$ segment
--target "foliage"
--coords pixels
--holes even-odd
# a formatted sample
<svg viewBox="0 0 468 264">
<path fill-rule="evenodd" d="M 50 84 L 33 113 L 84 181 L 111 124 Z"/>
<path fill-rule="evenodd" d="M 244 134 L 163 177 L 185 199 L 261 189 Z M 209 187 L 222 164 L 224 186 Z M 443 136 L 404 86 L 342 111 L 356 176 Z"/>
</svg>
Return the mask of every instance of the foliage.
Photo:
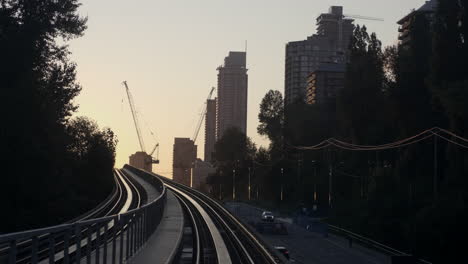
<svg viewBox="0 0 468 264">
<path fill-rule="evenodd" d="M 236 176 L 236 185 L 244 184 L 247 182 L 248 172 L 248 167 L 251 166 L 253 160 L 256 152 L 256 146 L 249 138 L 236 127 L 232 127 L 225 130 L 222 137 L 216 142 L 215 147 L 214 158 L 217 169 L 216 176 L 212 176 L 212 178 L 217 177 L 217 180 L 211 179 L 208 181 L 214 184 L 222 183 L 222 195 L 219 194 L 219 189 L 212 188 L 218 192 L 216 197 L 222 196 L 223 197 L 232 197 L 232 189 L 234 178 Z M 236 195 L 246 197 L 246 192 L 243 190 Z"/>
<path fill-rule="evenodd" d="M 4 169 L 0 194 L 0 201 L 8 201 L 3 208 L 15 217 L 0 220 L 0 232 L 57 224 L 72 218 L 96 205 L 110 191 L 114 159 L 115 143 L 114 136 L 110 130 L 98 131 L 96 125 L 84 119 L 68 120 L 77 108 L 73 101 L 82 88 L 76 80 L 76 65 L 68 59 L 70 54 L 67 44 L 69 40 L 83 35 L 87 19 L 78 15 L 79 0 L 1 0 L 0 5 L 0 71 L 2 75 L 2 98 L 5 98 L 0 105 L 4 125 L 0 127 L 0 144 L 2 148 Z M 89 147 L 86 152 L 81 152 L 76 148 L 85 146 Z M 88 138 L 78 134 L 87 131 Z M 84 130 L 80 132 L 73 130 L 79 127 Z M 98 182 L 90 181 L 94 176 Z M 96 191 L 102 187 L 101 192 Z"/>
<path fill-rule="evenodd" d="M 267 136 L 270 140 L 271 143 L 270 148 L 273 149 L 277 149 L 282 147 L 283 138 L 284 118 L 284 103 L 282 95 L 280 91 L 269 90 L 263 99 L 260 105 L 260 112 L 258 116 L 259 120 L 259 125 L 257 129 L 258 133 L 261 135 Z"/>
</svg>

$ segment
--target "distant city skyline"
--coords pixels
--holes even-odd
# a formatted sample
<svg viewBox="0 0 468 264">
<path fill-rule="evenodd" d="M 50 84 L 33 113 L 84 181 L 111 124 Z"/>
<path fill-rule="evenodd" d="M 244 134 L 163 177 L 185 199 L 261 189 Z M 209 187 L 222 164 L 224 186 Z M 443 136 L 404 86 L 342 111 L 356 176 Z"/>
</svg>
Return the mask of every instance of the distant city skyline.
<svg viewBox="0 0 468 264">
<path fill-rule="evenodd" d="M 326 12 L 331 5 L 344 6 L 345 13 L 383 18 L 385 22 L 356 20 L 355 24 L 364 24 L 382 40 L 384 45 L 396 44 L 398 39 L 398 21 L 415 8 L 419 8 L 425 1 L 407 1 L 359 0 L 351 2 L 342 0 L 330 1 L 313 1 L 299 0 L 292 2 L 277 0 L 246 1 L 206 0 L 201 3 L 178 0 L 172 1 L 139 1 L 137 5 L 121 0 L 104 0 L 98 1 L 84 0 L 79 12 L 89 18 L 88 27 L 84 36 L 71 42 L 72 60 L 77 63 L 77 79 L 84 87 L 76 102 L 80 107 L 76 115 L 86 115 L 96 120 L 100 126 L 110 127 L 118 137 L 116 168 L 128 162 L 129 156 L 139 150 L 137 138 L 121 81 L 128 80 L 140 115 L 145 140 L 150 146 L 159 141 L 161 164 L 153 166 L 154 171 L 170 177 L 172 169 L 172 151 L 174 137 L 191 137 L 211 86 L 216 86 L 216 68 L 230 50 L 244 50 L 247 39 L 249 79 L 247 135 L 258 145 L 268 146 L 268 141 L 257 134 L 259 104 L 267 91 L 272 89 L 284 92 L 285 44 L 290 41 L 301 40 L 315 33 L 315 20 L 318 14 Z M 202 147 L 204 137 L 200 137 L 195 144 Z M 204 153 L 200 150 L 197 157 L 203 157 Z M 156 135 L 151 137 L 150 130 Z"/>
</svg>

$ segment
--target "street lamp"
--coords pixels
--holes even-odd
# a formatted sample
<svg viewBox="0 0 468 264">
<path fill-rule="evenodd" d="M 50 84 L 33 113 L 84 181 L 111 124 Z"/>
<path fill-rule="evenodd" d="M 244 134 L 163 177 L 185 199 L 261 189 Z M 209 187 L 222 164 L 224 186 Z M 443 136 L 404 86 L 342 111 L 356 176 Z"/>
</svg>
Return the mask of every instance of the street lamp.
<svg viewBox="0 0 468 264">
<path fill-rule="evenodd" d="M 283 180 L 284 172 L 282 167 L 281 169 L 281 185 L 280 196 L 280 200 L 283 201 Z"/>
<path fill-rule="evenodd" d="M 233 197 L 232 195 L 233 199 L 234 201 L 236 198 L 235 182 L 235 172 L 236 172 L 234 168 L 233 171 Z"/>
<path fill-rule="evenodd" d="M 316 186 L 317 188 L 316 183 L 317 179 L 316 168 L 316 160 L 312 160 L 312 163 L 314 167 L 314 176 L 313 180 L 314 184 L 314 193 L 313 195 L 314 201 L 315 204 L 317 200 L 317 191 Z"/>
<path fill-rule="evenodd" d="M 251 169 L 249 166 L 248 171 L 248 199 L 250 202 L 251 198 Z"/>
</svg>

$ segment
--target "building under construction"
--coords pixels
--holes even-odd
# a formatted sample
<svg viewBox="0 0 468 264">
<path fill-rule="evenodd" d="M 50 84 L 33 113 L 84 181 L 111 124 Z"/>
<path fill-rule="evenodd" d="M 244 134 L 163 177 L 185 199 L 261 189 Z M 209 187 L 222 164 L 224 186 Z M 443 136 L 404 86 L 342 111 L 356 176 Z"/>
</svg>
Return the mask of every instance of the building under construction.
<svg viewBox="0 0 468 264">
<path fill-rule="evenodd" d="M 145 152 L 140 152 L 137 152 L 129 157 L 129 164 L 134 167 L 151 172 L 152 170 L 152 157 Z"/>
<path fill-rule="evenodd" d="M 191 175 L 193 166 L 197 156 L 197 145 L 194 144 L 194 141 L 189 138 L 175 138 L 173 153 L 173 180 L 179 183 L 183 184 L 187 186 L 191 186 Z"/>
</svg>

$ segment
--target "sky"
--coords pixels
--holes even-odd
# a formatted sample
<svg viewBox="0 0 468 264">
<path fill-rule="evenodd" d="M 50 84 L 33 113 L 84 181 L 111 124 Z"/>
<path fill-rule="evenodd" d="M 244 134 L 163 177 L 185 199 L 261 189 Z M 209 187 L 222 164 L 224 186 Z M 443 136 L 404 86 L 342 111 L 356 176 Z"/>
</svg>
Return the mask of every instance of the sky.
<svg viewBox="0 0 468 264">
<path fill-rule="evenodd" d="M 217 84 L 217 67 L 221 65 L 230 51 L 244 51 L 247 42 L 247 64 L 249 77 L 247 134 L 259 146 L 268 146 L 268 140 L 257 133 L 259 105 L 266 92 L 271 89 L 284 92 L 284 72 L 285 46 L 287 42 L 302 40 L 315 33 L 315 19 L 321 13 L 326 13 L 331 5 L 343 5 L 345 14 L 381 18 L 385 21 L 356 20 L 355 24 L 365 24 L 370 32 L 375 32 L 385 46 L 397 43 L 398 29 L 397 21 L 412 10 L 424 4 L 424 0 L 212 0 L 140 0 L 136 1 L 120 0 L 82 0 L 79 13 L 88 17 L 88 28 L 83 37 L 70 41 L 71 59 L 77 63 L 77 78 L 83 89 L 74 102 L 80 107 L 75 116 L 87 116 L 93 119 L 102 127 L 109 127 L 115 132 L 119 141 L 117 148 L 116 167 L 121 167 L 128 162 L 128 157 L 140 149 L 137 136 L 122 81 L 127 81 L 136 105 L 147 153 L 156 143 L 160 143 L 159 165 L 153 165 L 153 171 L 171 178 L 174 137 L 192 137 L 210 89 Z M 197 140 L 199 158 L 203 158 L 204 132 L 203 127 Z"/>
</svg>

